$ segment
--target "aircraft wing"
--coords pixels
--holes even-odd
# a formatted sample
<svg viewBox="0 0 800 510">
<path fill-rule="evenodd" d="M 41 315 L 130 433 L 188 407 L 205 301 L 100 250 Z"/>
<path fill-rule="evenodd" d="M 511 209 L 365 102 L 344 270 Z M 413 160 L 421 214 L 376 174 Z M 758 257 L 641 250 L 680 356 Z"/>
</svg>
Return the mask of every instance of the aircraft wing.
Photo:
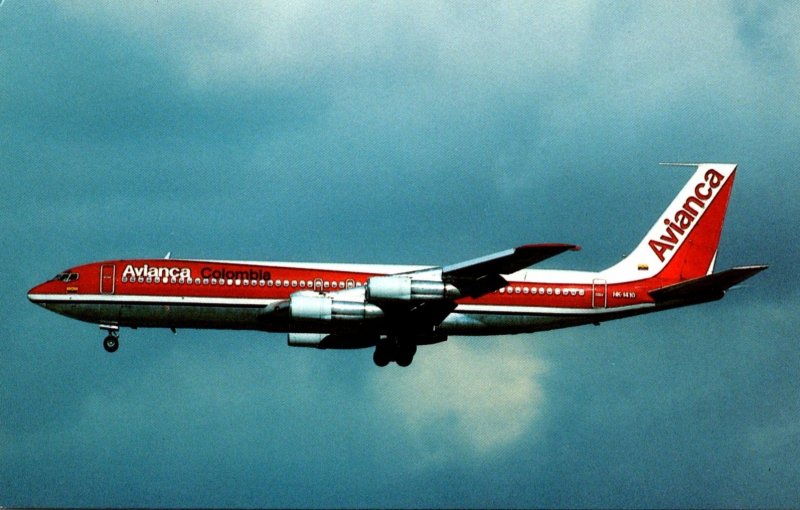
<svg viewBox="0 0 800 510">
<path fill-rule="evenodd" d="M 551 243 L 547 244 L 530 244 L 444 267 L 441 275 L 445 281 L 454 285 L 466 295 L 476 297 L 498 289 L 508 283 L 501 275 L 508 275 L 566 251 L 571 250 L 575 251 L 580 250 L 579 246 L 567 244 Z"/>
<path fill-rule="evenodd" d="M 568 250 L 580 250 L 578 246 L 566 244 L 538 244 L 519 247 L 437 269 L 432 268 L 412 273 L 380 276 L 383 280 L 395 278 L 406 285 L 411 285 L 412 275 L 419 276 L 423 284 L 436 282 L 427 282 L 421 273 L 436 272 L 441 274 L 441 291 L 445 294 L 435 298 L 410 299 L 410 293 L 405 300 L 402 293 L 399 289 L 397 297 L 384 295 L 377 305 L 385 312 L 388 320 L 401 327 L 405 324 L 437 324 L 456 308 L 455 299 L 462 296 L 478 297 L 507 285 L 507 281 L 502 275 L 511 274 L 531 265 Z M 288 320 L 292 315 L 292 298 L 271 303 L 262 310 L 261 318 L 266 322 L 273 321 L 277 322 Z M 351 288 L 325 293 L 324 299 L 334 299 L 341 303 L 365 303 L 369 300 L 366 287 Z M 309 295 L 323 299 L 322 295 L 317 296 L 311 291 L 301 291 L 291 296 Z M 447 295 L 446 286 L 455 292 L 452 296 Z"/>
<path fill-rule="evenodd" d="M 680 282 L 676 284 L 666 286 L 649 292 L 650 296 L 654 299 L 657 304 L 667 303 L 705 301 L 720 299 L 728 289 L 762 271 L 769 266 L 763 265 L 735 267 L 724 271 Z"/>
</svg>

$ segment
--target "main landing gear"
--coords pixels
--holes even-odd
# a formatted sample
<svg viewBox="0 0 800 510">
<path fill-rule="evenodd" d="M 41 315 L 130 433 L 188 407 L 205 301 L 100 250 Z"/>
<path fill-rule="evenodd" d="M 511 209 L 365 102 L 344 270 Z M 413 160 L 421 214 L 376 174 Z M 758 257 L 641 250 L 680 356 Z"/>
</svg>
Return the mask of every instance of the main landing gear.
<svg viewBox="0 0 800 510">
<path fill-rule="evenodd" d="M 108 334 L 103 341 L 103 346 L 106 351 L 110 353 L 116 352 L 119 347 L 119 326 L 113 325 L 101 325 L 100 328 L 108 332 Z"/>
<path fill-rule="evenodd" d="M 417 347 L 415 343 L 402 341 L 395 338 L 387 338 L 379 340 L 373 355 L 373 360 L 376 365 L 380 367 L 386 367 L 392 360 L 402 367 L 407 367 L 412 363 Z"/>
</svg>

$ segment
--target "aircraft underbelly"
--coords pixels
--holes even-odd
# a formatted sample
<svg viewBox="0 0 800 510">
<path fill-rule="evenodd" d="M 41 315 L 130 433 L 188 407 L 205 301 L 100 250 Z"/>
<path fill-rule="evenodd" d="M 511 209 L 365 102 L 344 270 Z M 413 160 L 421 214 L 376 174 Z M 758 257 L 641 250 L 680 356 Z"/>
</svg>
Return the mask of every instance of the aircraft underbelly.
<svg viewBox="0 0 800 510">
<path fill-rule="evenodd" d="M 436 328 L 438 332 L 453 335 L 513 334 L 549 330 L 583 323 L 592 322 L 586 316 L 542 313 L 532 314 L 467 313 L 454 313 L 447 317 L 443 323 Z"/>
<path fill-rule="evenodd" d="M 289 322 L 286 317 L 275 317 L 264 313 L 264 305 L 226 305 L 208 304 L 96 302 L 89 303 L 70 302 L 49 304 L 48 308 L 61 314 L 88 322 L 133 327 L 197 328 L 255 330 L 278 332 L 295 332 L 347 334 L 393 334 L 385 322 L 355 321 Z M 443 322 L 434 328 L 436 332 L 446 335 L 474 335 L 513 334 L 543 331 L 608 320 L 622 316 L 644 313 L 651 310 L 623 311 L 608 310 L 603 313 L 587 314 L 585 310 L 572 313 L 542 311 L 534 313 L 471 312 L 459 312 L 448 315 Z"/>
<path fill-rule="evenodd" d="M 258 320 L 262 307 L 251 307 L 203 305 L 102 303 L 62 303 L 47 306 L 58 313 L 87 322 L 134 327 L 204 328 L 221 329 L 225 328 L 236 329 L 263 329 L 264 324 Z"/>
</svg>

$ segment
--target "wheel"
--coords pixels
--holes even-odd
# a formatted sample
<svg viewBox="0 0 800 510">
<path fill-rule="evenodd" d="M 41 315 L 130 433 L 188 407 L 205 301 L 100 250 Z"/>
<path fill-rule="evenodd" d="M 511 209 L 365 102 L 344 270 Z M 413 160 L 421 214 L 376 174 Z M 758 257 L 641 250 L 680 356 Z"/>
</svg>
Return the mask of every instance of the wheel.
<svg viewBox="0 0 800 510">
<path fill-rule="evenodd" d="M 399 366 L 403 367 L 407 367 L 412 363 L 414 355 L 416 352 L 416 346 L 412 344 L 410 345 L 405 345 L 399 346 L 397 351 L 396 362 Z"/>
<path fill-rule="evenodd" d="M 119 347 L 119 343 L 117 337 L 113 335 L 108 335 L 103 342 L 103 346 L 106 351 L 110 353 L 116 352 Z"/>
<path fill-rule="evenodd" d="M 389 353 L 387 349 L 383 349 L 378 347 L 375 350 L 373 354 L 373 360 L 375 364 L 380 367 L 384 367 L 388 365 L 391 360 Z"/>
</svg>

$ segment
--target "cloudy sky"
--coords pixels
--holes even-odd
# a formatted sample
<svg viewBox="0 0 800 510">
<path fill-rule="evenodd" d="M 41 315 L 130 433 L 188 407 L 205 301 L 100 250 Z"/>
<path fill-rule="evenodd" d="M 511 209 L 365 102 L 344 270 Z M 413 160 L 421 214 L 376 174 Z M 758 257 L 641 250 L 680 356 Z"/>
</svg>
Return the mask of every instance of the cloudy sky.
<svg viewBox="0 0 800 510">
<path fill-rule="evenodd" d="M 333 3 L 0 1 L 0 296 L 0 506 L 598 507 L 787 507 L 800 505 L 800 328 L 796 246 L 800 211 L 800 4 L 793 2 L 671 4 L 567 2 L 553 7 L 546 3 Z M 448 264 L 529 242 L 576 242 L 584 250 L 562 255 L 542 267 L 603 269 L 631 250 L 689 176 L 687 169 L 658 167 L 659 161 L 720 161 L 740 164 L 717 266 L 767 262 L 771 267 L 719 302 L 611 323 L 532 335 L 453 339 L 421 349 L 410 369 L 374 367 L 370 351 L 318 351 L 287 348 L 284 335 L 251 332 L 124 330 L 119 353 L 103 352 L 99 329 L 44 311 L 25 300 L 27 289 L 70 265 L 109 258 L 164 256 L 258 260 Z"/>
</svg>

